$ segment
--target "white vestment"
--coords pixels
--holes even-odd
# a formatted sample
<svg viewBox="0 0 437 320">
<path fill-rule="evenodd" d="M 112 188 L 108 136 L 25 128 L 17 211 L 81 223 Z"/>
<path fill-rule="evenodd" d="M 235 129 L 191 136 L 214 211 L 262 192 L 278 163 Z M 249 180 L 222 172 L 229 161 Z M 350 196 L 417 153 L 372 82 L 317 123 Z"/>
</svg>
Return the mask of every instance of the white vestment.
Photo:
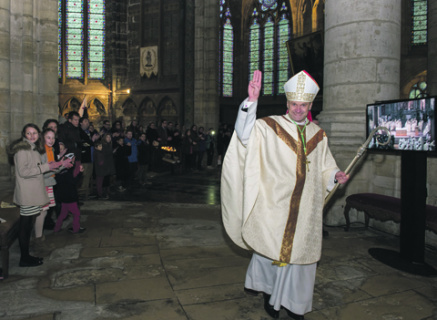
<svg viewBox="0 0 437 320">
<path fill-rule="evenodd" d="M 225 229 L 232 240 L 242 248 L 255 250 L 246 278 L 246 286 L 251 289 L 265 292 L 272 295 L 270 302 L 277 311 L 281 305 L 298 314 L 302 314 L 311 310 L 312 297 L 316 264 L 321 255 L 323 208 L 324 199 L 329 189 L 333 187 L 334 174 L 339 171 L 329 149 L 324 131 L 312 122 L 300 127 L 304 135 L 303 144 L 298 127 L 288 116 L 273 116 L 256 120 L 256 103 L 250 104 L 246 112 L 241 109 L 248 104 L 245 100 L 240 107 L 234 133 L 223 163 L 221 186 L 222 213 Z M 271 266 L 272 259 L 290 264 L 285 267 Z M 305 291 L 299 279 L 305 279 Z M 301 298 L 291 297 L 298 292 Z"/>
</svg>

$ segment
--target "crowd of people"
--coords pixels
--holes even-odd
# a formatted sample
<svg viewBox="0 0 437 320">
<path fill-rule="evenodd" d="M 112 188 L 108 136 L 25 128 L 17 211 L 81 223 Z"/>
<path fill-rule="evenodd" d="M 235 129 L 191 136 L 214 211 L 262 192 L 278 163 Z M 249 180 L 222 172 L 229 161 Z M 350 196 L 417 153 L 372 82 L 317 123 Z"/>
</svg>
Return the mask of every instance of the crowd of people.
<svg viewBox="0 0 437 320">
<path fill-rule="evenodd" d="M 9 145 L 10 156 L 14 158 L 16 181 L 14 196 L 14 203 L 20 206 L 20 227 L 19 240 L 21 253 L 20 266 L 37 266 L 43 264 L 43 259 L 31 256 L 29 252 L 30 241 L 33 229 L 35 244 L 44 241 L 44 229 L 60 231 L 64 221 L 71 212 L 73 218 L 72 227 L 68 230 L 74 234 L 83 233 L 86 229 L 80 225 L 80 206 L 89 199 L 108 200 L 113 193 L 140 188 L 152 183 L 147 179 L 158 172 L 168 171 L 170 165 L 176 165 L 184 172 L 188 172 L 212 169 L 214 156 L 217 154 L 217 160 L 214 164 L 220 165 L 230 140 L 233 129 L 226 125 L 221 125 L 217 133 L 211 128 L 198 127 L 194 124 L 188 129 L 180 128 L 178 124 L 162 119 L 160 123 L 150 122 L 145 128 L 134 119 L 126 128 L 123 121 L 117 120 L 111 125 L 110 120 L 104 120 L 101 128 L 97 128 L 83 114 L 86 106 L 86 99 L 78 112 L 72 111 L 65 115 L 65 119 L 47 119 L 40 130 L 36 124 L 28 124 L 24 127 L 20 138 Z"/>
</svg>

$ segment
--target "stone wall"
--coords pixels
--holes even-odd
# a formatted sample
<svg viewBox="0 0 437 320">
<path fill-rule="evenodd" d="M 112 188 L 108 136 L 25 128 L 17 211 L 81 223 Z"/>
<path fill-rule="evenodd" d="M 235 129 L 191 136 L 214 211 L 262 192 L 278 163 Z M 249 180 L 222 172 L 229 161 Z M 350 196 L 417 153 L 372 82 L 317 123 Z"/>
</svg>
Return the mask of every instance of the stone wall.
<svg viewBox="0 0 437 320">
<path fill-rule="evenodd" d="M 32 122 L 41 127 L 45 119 L 57 117 L 58 93 L 57 58 L 58 47 L 57 38 L 58 15 L 57 8 L 58 0 L 43 0 L 21 1 L 8 0 L 0 2 L 0 129 L 0 178 L 9 180 L 11 176 L 6 153 L 6 145 L 12 140 L 19 138 L 23 127 L 27 123 Z"/>
</svg>

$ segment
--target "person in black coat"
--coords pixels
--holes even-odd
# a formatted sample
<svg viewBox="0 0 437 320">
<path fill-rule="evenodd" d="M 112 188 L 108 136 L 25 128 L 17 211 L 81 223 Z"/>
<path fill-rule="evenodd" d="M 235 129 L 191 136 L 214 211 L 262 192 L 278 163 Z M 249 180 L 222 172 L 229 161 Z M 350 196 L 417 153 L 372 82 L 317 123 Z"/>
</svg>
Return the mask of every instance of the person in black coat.
<svg viewBox="0 0 437 320">
<path fill-rule="evenodd" d="M 128 157 L 131 153 L 131 147 L 124 144 L 124 137 L 117 137 L 113 153 L 114 157 L 114 161 L 117 180 L 119 184 L 118 189 L 120 191 L 125 191 L 128 184 L 129 176 L 129 162 Z"/>
<path fill-rule="evenodd" d="M 147 185 L 145 184 L 149 184 L 151 183 L 147 181 L 147 165 L 149 164 L 151 148 L 149 141 L 146 138 L 146 134 L 142 133 L 139 138 L 139 142 L 137 147 L 138 149 L 138 164 L 139 168 L 137 174 L 139 183 L 143 186 Z"/>
<path fill-rule="evenodd" d="M 73 227 L 68 230 L 75 234 L 84 232 L 86 229 L 80 226 L 80 212 L 78 204 L 77 180 L 77 176 L 75 173 L 75 167 L 68 169 L 63 171 L 56 175 L 56 179 L 57 183 L 59 199 L 61 203 L 61 212 L 56 222 L 54 229 L 55 232 L 59 232 L 61 228 L 63 222 L 67 216 L 70 211 L 73 216 Z M 83 171 L 82 165 L 79 166 L 79 171 Z"/>
</svg>

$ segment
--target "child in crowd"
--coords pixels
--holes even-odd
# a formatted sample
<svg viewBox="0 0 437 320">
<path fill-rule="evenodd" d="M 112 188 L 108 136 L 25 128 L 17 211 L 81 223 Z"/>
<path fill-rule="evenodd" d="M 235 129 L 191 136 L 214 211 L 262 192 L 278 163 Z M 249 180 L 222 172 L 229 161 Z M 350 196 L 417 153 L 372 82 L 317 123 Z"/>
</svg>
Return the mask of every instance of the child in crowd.
<svg viewBox="0 0 437 320">
<path fill-rule="evenodd" d="M 96 182 L 97 194 L 99 199 L 109 199 L 109 185 L 110 177 L 113 173 L 112 146 L 110 140 L 110 135 L 105 135 L 107 140 L 109 136 L 109 143 L 105 142 L 105 147 L 103 141 L 99 141 L 95 142 L 94 147 L 95 148 L 94 155 L 94 167 L 96 175 Z"/>
<path fill-rule="evenodd" d="M 73 216 L 73 227 L 68 229 L 71 232 L 75 234 L 83 233 L 87 228 L 80 227 L 80 211 L 78 205 L 77 177 L 79 172 L 83 172 L 83 166 L 80 164 L 79 171 L 76 175 L 76 171 L 74 167 L 68 169 L 61 172 L 56 175 L 57 186 L 59 195 L 59 198 L 61 202 L 61 211 L 55 225 L 54 232 L 60 232 L 62 224 L 70 211 Z"/>
<path fill-rule="evenodd" d="M 124 144 L 124 138 L 120 136 L 116 138 L 115 146 L 113 151 L 115 167 L 117 182 L 119 185 L 117 190 L 121 192 L 125 191 L 129 181 L 129 162 L 128 157 L 131 153 L 131 147 Z"/>
<path fill-rule="evenodd" d="M 151 183 L 147 181 L 147 166 L 149 162 L 150 156 L 150 144 L 148 140 L 146 139 L 146 135 L 145 133 L 141 133 L 139 138 L 138 149 L 138 164 L 139 166 L 137 174 L 140 185 L 143 186 L 147 185 Z"/>
<path fill-rule="evenodd" d="M 115 171 L 115 167 L 113 153 L 113 140 L 110 131 L 102 136 L 102 140 L 101 140 L 103 148 L 103 153 L 105 157 L 105 163 L 107 167 L 107 173 L 105 176 L 103 183 L 103 188 L 106 188 L 106 192 L 109 196 L 110 187 L 114 176 L 116 172 Z"/>
<path fill-rule="evenodd" d="M 65 169 L 66 167 L 62 166 L 57 169 L 46 173 L 44 173 L 44 183 L 47 194 L 50 202 L 42 207 L 41 213 L 36 217 L 34 229 L 35 235 L 35 240 L 38 242 L 46 240 L 43 234 L 44 221 L 49 208 L 57 206 L 54 197 L 53 186 L 56 185 L 55 174 Z M 41 155 L 41 164 L 50 163 L 55 161 L 54 149 L 53 146 L 56 140 L 55 136 L 55 132 L 51 129 L 48 128 L 43 131 L 42 136 L 44 143 L 45 153 Z M 70 168 L 73 166 L 70 162 L 66 168 Z"/>
</svg>

